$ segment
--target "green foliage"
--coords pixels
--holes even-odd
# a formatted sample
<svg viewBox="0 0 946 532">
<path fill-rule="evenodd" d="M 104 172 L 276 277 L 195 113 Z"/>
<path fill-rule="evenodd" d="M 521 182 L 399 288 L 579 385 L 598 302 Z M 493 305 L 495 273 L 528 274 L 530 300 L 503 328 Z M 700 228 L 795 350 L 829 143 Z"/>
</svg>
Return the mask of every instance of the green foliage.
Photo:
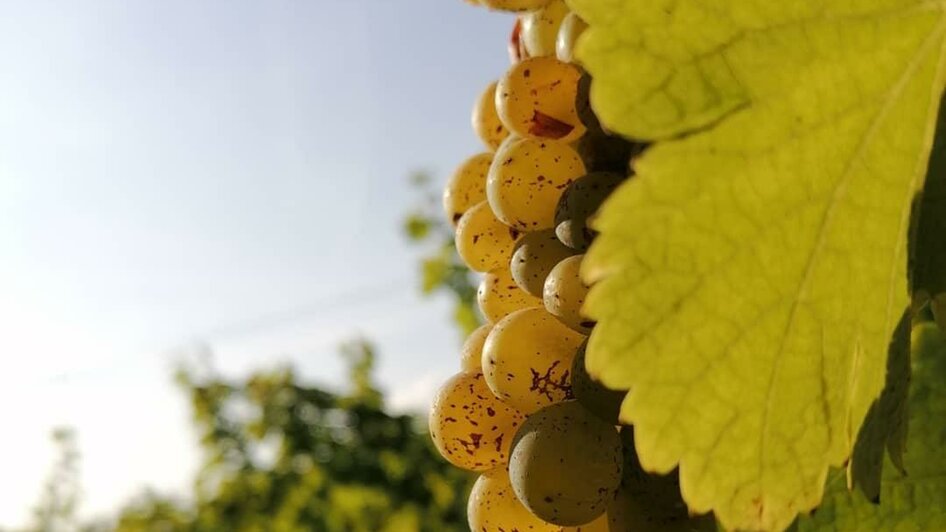
<svg viewBox="0 0 946 532">
<path fill-rule="evenodd" d="M 946 363 L 946 338 L 933 323 L 925 322 L 916 327 L 913 332 L 912 364 L 914 377 L 909 394 L 909 446 L 901 468 L 888 458 L 885 464 L 878 499 L 872 502 L 860 492 L 847 490 L 843 472 L 837 472 L 828 484 L 824 503 L 813 516 L 800 519 L 798 528 L 803 531 L 921 530 L 925 531 L 946 530 L 946 457 L 943 450 L 946 446 Z"/>
<path fill-rule="evenodd" d="M 76 514 L 81 495 L 79 476 L 79 454 L 76 434 L 71 428 L 61 427 L 53 430 L 51 437 L 57 453 L 57 458 L 45 482 L 39 502 L 33 510 L 33 522 L 26 530 L 40 532 L 53 532 L 78 529 L 78 519 Z"/>
<path fill-rule="evenodd" d="M 637 175 L 610 197 L 593 227 L 602 233 L 586 258 L 584 278 L 595 283 L 585 309 L 599 322 L 588 346 L 588 370 L 611 387 L 630 390 L 620 418 L 635 425 L 638 453 L 645 469 L 666 473 L 679 466 L 682 491 L 692 511 L 714 511 L 724 527 L 742 529 L 782 529 L 820 503 L 829 467 L 841 467 L 849 458 L 863 421 L 885 384 L 888 343 L 911 296 L 907 287 L 908 223 L 914 196 L 923 186 L 943 83 L 946 19 L 939 4 L 869 1 L 731 2 L 712 6 L 693 0 L 569 0 L 590 26 L 579 43 L 578 56 L 592 75 L 591 103 L 605 127 L 633 138 L 660 141 L 634 163 Z"/>
<path fill-rule="evenodd" d="M 461 333 L 465 337 L 482 324 L 482 318 L 479 313 L 476 302 L 476 287 L 473 275 L 459 257 L 455 248 L 453 228 L 445 221 L 441 211 L 439 195 L 435 193 L 433 182 L 429 175 L 423 172 L 417 172 L 410 177 L 410 182 L 417 190 L 421 198 L 420 206 L 406 216 L 403 227 L 405 234 L 412 243 L 423 245 L 428 249 L 420 261 L 421 292 L 425 294 L 430 294 L 442 291 L 452 294 L 455 300 L 453 318 Z"/>
<path fill-rule="evenodd" d="M 130 504 L 119 516 L 114 530 L 121 532 L 169 531 L 302 532 L 452 531 L 465 529 L 465 499 L 471 483 L 470 475 L 452 468 L 439 458 L 415 417 L 385 413 L 383 398 L 372 382 L 374 349 L 365 342 L 351 342 L 342 348 L 349 365 L 351 390 L 341 395 L 303 384 L 290 368 L 257 373 L 244 380 L 228 380 L 212 373 L 201 377 L 194 369 L 180 371 L 178 380 L 190 397 L 205 460 L 195 483 L 195 492 L 186 504 L 149 493 Z"/>
<path fill-rule="evenodd" d="M 911 324 L 910 313 L 905 311 L 895 331 L 888 351 L 885 387 L 879 398 L 871 405 L 855 444 L 848 470 L 849 484 L 860 489 L 869 500 L 879 500 L 883 460 L 886 449 L 891 460 L 901 472 L 905 471 L 903 463 L 907 440 L 908 395 L 911 376 L 910 355 L 910 342 Z"/>
</svg>

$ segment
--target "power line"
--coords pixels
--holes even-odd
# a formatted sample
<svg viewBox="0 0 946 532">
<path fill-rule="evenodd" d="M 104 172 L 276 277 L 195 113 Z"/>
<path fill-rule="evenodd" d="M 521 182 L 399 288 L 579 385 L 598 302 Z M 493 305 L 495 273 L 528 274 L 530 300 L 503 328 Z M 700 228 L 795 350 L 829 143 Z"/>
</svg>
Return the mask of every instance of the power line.
<svg viewBox="0 0 946 532">
<path fill-rule="evenodd" d="M 251 318 L 230 323 L 193 335 L 194 338 L 204 338 L 208 340 L 218 340 L 273 328 L 298 320 L 304 317 L 310 317 L 351 308 L 357 308 L 393 298 L 415 290 L 411 278 L 406 276 L 371 285 L 364 285 L 348 291 L 331 295 L 292 309 L 277 311 Z"/>
</svg>

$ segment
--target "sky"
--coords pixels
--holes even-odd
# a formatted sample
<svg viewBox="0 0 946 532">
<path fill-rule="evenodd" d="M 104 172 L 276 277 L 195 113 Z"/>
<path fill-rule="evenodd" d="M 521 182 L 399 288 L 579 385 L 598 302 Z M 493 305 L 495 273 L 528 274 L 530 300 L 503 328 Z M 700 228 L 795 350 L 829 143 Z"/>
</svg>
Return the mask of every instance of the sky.
<svg viewBox="0 0 946 532">
<path fill-rule="evenodd" d="M 75 427 L 82 455 L 83 516 L 105 515 L 146 486 L 182 494 L 189 486 L 199 456 L 185 398 L 171 383 L 173 365 L 201 344 L 211 348 L 218 370 L 232 376 L 290 361 L 313 382 L 335 387 L 343 379 L 337 344 L 359 335 L 373 339 L 381 350 L 377 376 L 395 409 L 422 410 L 437 384 L 457 369 L 458 336 L 451 323 L 448 298 L 421 299 L 416 272 L 417 252 L 401 236 L 399 221 L 418 199 L 405 180 L 412 171 L 426 168 L 441 182 L 463 158 L 483 149 L 469 127 L 470 108 L 481 90 L 504 71 L 510 18 L 453 0 L 203 0 L 0 0 L 0 414 L 5 435 L 0 446 L 0 526 L 24 525 L 54 456 L 48 435 L 55 426 Z"/>
</svg>

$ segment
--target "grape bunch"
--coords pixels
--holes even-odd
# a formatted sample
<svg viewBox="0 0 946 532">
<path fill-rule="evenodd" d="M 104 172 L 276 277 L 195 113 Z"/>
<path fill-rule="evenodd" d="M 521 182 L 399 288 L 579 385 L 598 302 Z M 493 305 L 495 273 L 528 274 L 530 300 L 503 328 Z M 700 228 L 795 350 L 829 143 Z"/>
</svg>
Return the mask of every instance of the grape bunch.
<svg viewBox="0 0 946 532">
<path fill-rule="evenodd" d="M 623 529 L 607 511 L 621 484 L 625 452 L 617 425 L 622 392 L 605 389 L 585 371 L 584 349 L 595 324 L 581 312 L 588 289 L 580 278 L 581 259 L 596 235 L 588 223 L 611 192 L 628 177 L 631 158 L 641 147 L 605 132 L 588 103 L 589 76 L 575 63 L 573 49 L 586 24 L 560 0 L 467 0 L 489 8 L 514 12 L 516 19 L 509 46 L 512 65 L 501 78 L 488 84 L 473 106 L 472 127 L 486 148 L 460 164 L 442 194 L 446 218 L 455 226 L 456 248 L 467 267 L 483 275 L 477 294 L 479 308 L 487 323 L 472 333 L 461 349 L 461 372 L 447 381 L 436 395 L 430 415 L 431 437 L 443 457 L 458 467 L 480 473 L 468 502 L 469 525 L 474 531 L 603 531 Z"/>
</svg>

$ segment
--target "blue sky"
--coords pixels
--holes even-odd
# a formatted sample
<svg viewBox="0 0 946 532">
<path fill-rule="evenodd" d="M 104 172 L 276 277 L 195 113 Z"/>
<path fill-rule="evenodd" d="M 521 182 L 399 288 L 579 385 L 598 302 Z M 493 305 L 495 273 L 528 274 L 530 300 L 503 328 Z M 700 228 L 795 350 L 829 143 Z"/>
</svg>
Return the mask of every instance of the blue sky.
<svg viewBox="0 0 946 532">
<path fill-rule="evenodd" d="M 10 0 L 0 3 L 0 404 L 6 434 L 0 457 L 0 525 L 22 524 L 52 457 L 47 434 L 60 423 L 79 429 L 87 515 L 107 511 L 145 485 L 174 491 L 188 486 L 197 458 L 186 405 L 171 383 L 170 368 L 181 347 L 208 341 L 223 372 L 237 374 L 290 359 L 310 378 L 333 385 L 341 376 L 335 345 L 361 332 L 381 347 L 379 378 L 399 408 L 422 406 L 433 385 L 455 369 L 457 342 L 446 299 L 421 300 L 416 293 L 415 254 L 399 235 L 399 220 L 415 200 L 404 179 L 413 169 L 428 168 L 441 180 L 459 161 L 481 149 L 469 126 L 469 110 L 479 91 L 504 71 L 510 18 L 451 0 L 356 0 L 280 1 Z"/>
</svg>

